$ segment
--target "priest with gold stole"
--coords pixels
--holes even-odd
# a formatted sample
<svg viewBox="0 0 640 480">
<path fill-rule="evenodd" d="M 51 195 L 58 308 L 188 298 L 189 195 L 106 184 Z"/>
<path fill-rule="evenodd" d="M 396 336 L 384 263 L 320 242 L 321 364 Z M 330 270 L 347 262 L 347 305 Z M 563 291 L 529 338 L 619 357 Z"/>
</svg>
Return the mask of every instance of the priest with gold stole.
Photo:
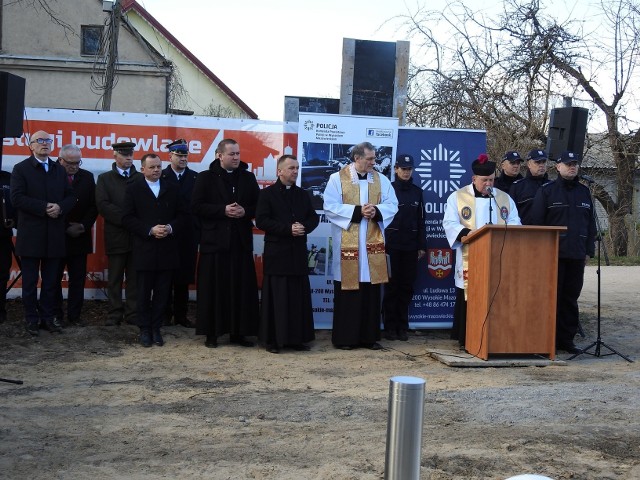
<svg viewBox="0 0 640 480">
<path fill-rule="evenodd" d="M 472 164 L 472 183 L 461 188 L 451 194 L 448 198 L 443 219 L 443 228 L 450 246 L 456 251 L 455 272 L 456 300 L 454 310 L 453 328 L 450 338 L 458 340 L 461 346 L 465 345 L 466 327 L 466 318 L 467 274 L 470 267 L 468 260 L 468 245 L 462 243 L 462 238 L 466 236 L 471 232 L 487 224 L 507 225 L 522 225 L 514 202 L 508 194 L 494 187 L 496 163 L 489 160 L 487 154 L 481 154 Z"/>
<path fill-rule="evenodd" d="M 381 284 L 388 282 L 388 278 L 384 239 L 384 230 L 391 222 L 398 209 L 398 203 L 393 187 L 388 179 L 374 170 L 376 156 L 374 146 L 367 141 L 355 146 L 352 151 L 353 162 L 331 175 L 324 193 L 324 209 L 326 217 L 331 223 L 333 254 L 332 263 L 334 279 L 334 301 L 332 343 L 338 349 L 365 348 L 379 351 L 382 347 L 377 342 L 380 338 L 381 308 Z"/>
</svg>

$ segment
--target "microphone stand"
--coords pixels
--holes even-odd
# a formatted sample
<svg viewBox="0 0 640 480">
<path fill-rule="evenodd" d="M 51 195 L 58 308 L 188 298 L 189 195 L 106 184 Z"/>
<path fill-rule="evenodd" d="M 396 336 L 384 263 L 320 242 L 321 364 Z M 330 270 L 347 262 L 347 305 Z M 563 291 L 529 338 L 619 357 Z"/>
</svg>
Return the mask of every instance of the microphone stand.
<svg viewBox="0 0 640 480">
<path fill-rule="evenodd" d="M 589 191 L 593 208 L 593 214 L 597 232 L 596 242 L 597 241 L 597 304 L 597 339 L 585 348 L 568 358 L 569 361 L 583 354 L 591 355 L 595 357 L 617 355 L 629 362 L 634 363 L 631 359 L 617 351 L 602 341 L 601 334 L 601 260 L 602 238 L 602 231 L 596 209 L 592 189 L 593 180 L 581 178 L 589 183 Z M 610 353 L 601 353 L 601 347 L 608 349 Z M 589 352 L 592 348 L 596 348 L 593 353 Z M 608 266 L 608 257 L 606 260 Z M 606 250 L 605 255 L 606 258 Z"/>
<path fill-rule="evenodd" d="M 490 188 L 487 192 L 489 195 L 489 219 L 488 223 L 489 225 L 493 224 L 492 219 L 492 211 L 493 213 L 492 205 L 492 201 L 493 195 L 491 190 Z"/>
</svg>

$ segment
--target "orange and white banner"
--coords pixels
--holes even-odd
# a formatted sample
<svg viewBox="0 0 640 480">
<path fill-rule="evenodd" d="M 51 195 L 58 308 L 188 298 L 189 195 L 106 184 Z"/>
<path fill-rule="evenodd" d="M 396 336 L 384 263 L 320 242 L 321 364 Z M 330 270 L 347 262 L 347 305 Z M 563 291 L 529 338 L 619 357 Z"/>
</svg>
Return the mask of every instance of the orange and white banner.
<svg viewBox="0 0 640 480">
<path fill-rule="evenodd" d="M 101 173 L 110 170 L 113 162 L 112 143 L 131 141 L 135 143 L 134 164 L 139 170 L 139 158 L 145 153 L 155 153 L 163 159 L 164 166 L 168 165 L 168 154 L 167 145 L 178 138 L 185 138 L 189 146 L 189 167 L 196 171 L 206 170 L 214 159 L 216 146 L 223 138 L 233 138 L 240 144 L 241 158 L 255 175 L 261 187 L 268 186 L 276 180 L 276 161 L 279 156 L 286 153 L 297 154 L 297 123 L 269 122 L 255 120 L 113 112 L 103 112 L 26 108 L 24 126 L 25 134 L 18 138 L 4 138 L 3 143 L 2 170 L 11 172 L 15 164 L 30 156 L 28 134 L 41 130 L 48 132 L 54 140 L 51 157 L 56 160 L 59 149 L 65 144 L 74 144 L 82 150 L 83 167 L 93 173 L 96 178 Z M 107 263 L 104 248 L 102 220 L 99 216 L 94 229 L 94 254 L 89 256 L 86 298 L 105 298 L 101 290 L 106 285 Z M 13 297 L 21 295 L 21 284 L 19 280 L 7 296 Z M 256 243 L 256 265 L 261 266 L 261 241 Z M 11 273 L 11 279 L 16 279 L 19 271 L 14 262 Z"/>
</svg>

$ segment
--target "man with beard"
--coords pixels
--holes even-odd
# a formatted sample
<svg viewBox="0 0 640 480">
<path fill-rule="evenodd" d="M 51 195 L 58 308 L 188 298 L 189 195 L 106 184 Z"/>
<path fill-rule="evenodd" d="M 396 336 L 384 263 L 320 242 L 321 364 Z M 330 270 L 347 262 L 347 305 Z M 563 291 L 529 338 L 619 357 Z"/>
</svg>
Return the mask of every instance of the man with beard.
<svg viewBox="0 0 640 480">
<path fill-rule="evenodd" d="M 558 178 L 545 184 L 536 193 L 531 211 L 531 218 L 534 225 L 566 226 L 568 231 L 560 233 L 557 285 L 556 346 L 558 350 L 563 350 L 573 354 L 582 352 L 574 343 L 574 338 L 579 328 L 579 315 L 578 300 L 583 286 L 585 264 L 595 253 L 595 239 L 596 231 L 592 199 L 588 188 L 579 182 L 578 172 L 579 168 L 578 156 L 572 152 L 563 152 L 557 160 Z"/>
<path fill-rule="evenodd" d="M 353 162 L 331 175 L 324 193 L 324 210 L 327 218 L 331 223 L 331 233 L 333 245 L 334 301 L 332 343 L 336 348 L 348 350 L 361 347 L 380 351 L 383 347 L 377 342 L 380 338 L 381 300 L 380 285 L 388 281 L 384 236 L 384 230 L 391 222 L 398 209 L 398 202 L 393 188 L 387 178 L 374 170 L 376 156 L 374 146 L 367 141 L 355 146 L 352 151 Z"/>
<path fill-rule="evenodd" d="M 278 160 L 277 167 L 278 180 L 272 185 L 261 192 L 256 209 L 256 226 L 265 232 L 264 243 L 264 256 L 260 339 L 270 353 L 278 353 L 282 347 L 289 347 L 299 351 L 305 351 L 311 348 L 306 344 L 315 338 L 307 264 L 307 235 L 317 227 L 319 218 L 312 206 L 309 194 L 296 185 L 300 165 L 294 155 L 284 155 Z"/>
<path fill-rule="evenodd" d="M 547 156 L 543 150 L 534 149 L 530 151 L 527 157 L 527 167 L 528 169 L 526 177 L 515 181 L 508 192 L 516 204 L 521 221 L 523 225 L 533 225 L 530 213 L 532 204 L 537 191 L 542 185 L 548 181 L 547 168 Z"/>
<path fill-rule="evenodd" d="M 487 224 L 512 225 L 517 225 L 521 224 L 515 204 L 509 195 L 499 190 L 493 188 L 495 177 L 495 162 L 489 161 L 487 154 L 480 154 L 476 160 L 471 165 L 473 173 L 471 184 L 465 186 L 454 192 L 448 197 L 442 224 L 450 247 L 456 251 L 455 270 L 455 280 L 456 296 L 451 339 L 457 339 L 460 345 L 464 347 L 466 338 L 467 280 L 467 273 L 470 267 L 468 260 L 468 245 L 462 243 L 462 239 L 471 232 Z"/>
<path fill-rule="evenodd" d="M 216 158 L 207 170 L 198 175 L 192 195 L 192 211 L 201 225 L 200 254 L 197 276 L 197 308 L 196 335 L 206 335 L 205 347 L 214 348 L 218 346 L 217 337 L 229 333 L 231 343 L 251 348 L 255 344 L 245 337 L 258 334 L 258 302 L 257 281 L 253 256 L 253 220 L 260 190 L 255 177 L 248 169 L 248 165 L 240 160 L 240 147 L 234 139 L 224 139 L 217 145 Z"/>
<path fill-rule="evenodd" d="M 195 274 L 198 246 L 198 236 L 195 217 L 190 213 L 188 214 L 189 222 L 178 234 L 178 251 L 180 259 L 180 268 L 175 270 L 172 284 L 173 290 L 173 306 L 170 301 L 167 308 L 169 319 L 172 311 L 174 323 L 189 328 L 195 328 L 194 323 L 187 317 L 189 294 L 189 285 L 195 282 Z M 182 199 L 186 206 L 190 205 L 193 190 L 198 173 L 188 168 L 188 145 L 185 139 L 178 139 L 168 145 L 170 164 L 162 171 L 162 179 L 179 187 Z"/>
<path fill-rule="evenodd" d="M 409 304 L 413 295 L 413 287 L 417 274 L 417 268 L 418 260 L 426 254 L 426 239 L 425 212 L 422 189 L 413 184 L 412 177 L 414 164 L 412 155 L 402 154 L 397 156 L 395 166 L 395 180 L 392 184 L 398 201 L 398 210 L 391 223 L 385 230 L 385 238 L 386 250 L 389 256 L 391 275 L 389 281 L 384 290 L 383 307 L 384 335 L 386 339 L 406 341 L 409 326 L 408 315 Z"/>
</svg>

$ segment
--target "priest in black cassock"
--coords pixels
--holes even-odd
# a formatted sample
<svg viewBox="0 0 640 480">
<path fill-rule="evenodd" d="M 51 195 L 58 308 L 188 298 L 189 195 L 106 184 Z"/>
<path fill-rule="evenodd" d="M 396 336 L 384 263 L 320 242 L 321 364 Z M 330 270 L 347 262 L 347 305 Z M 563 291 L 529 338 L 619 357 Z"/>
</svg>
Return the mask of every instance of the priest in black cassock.
<svg viewBox="0 0 640 480">
<path fill-rule="evenodd" d="M 192 196 L 192 212 L 198 219 L 201 225 L 200 254 L 197 276 L 197 310 L 196 335 L 206 335 L 205 347 L 214 348 L 218 345 L 217 338 L 229 332 L 231 343 L 251 348 L 255 344 L 245 337 L 257 335 L 259 314 L 256 272 L 253 257 L 253 219 L 260 190 L 255 177 L 248 169 L 248 165 L 240 160 L 240 147 L 234 139 L 224 139 L 217 145 L 216 158 L 207 171 L 201 172 L 197 177 Z"/>
<path fill-rule="evenodd" d="M 336 348 L 349 349 L 361 347 L 377 350 L 383 349 L 380 344 L 381 302 L 380 284 L 388 282 L 384 235 L 384 230 L 392 221 L 398 209 L 398 201 L 390 181 L 384 176 L 374 170 L 376 158 L 375 147 L 368 141 L 355 146 L 352 151 L 353 162 L 331 175 L 324 193 L 324 210 L 327 218 L 331 223 L 331 233 L 333 245 L 334 299 L 332 342 Z"/>
<path fill-rule="evenodd" d="M 278 181 L 261 192 L 256 209 L 256 226 L 264 231 L 263 276 L 260 334 L 260 339 L 270 353 L 278 353 L 282 347 L 289 347 L 299 351 L 306 351 L 311 348 L 305 344 L 315 339 L 307 261 L 307 235 L 318 226 L 319 218 L 312 205 L 308 193 L 296 185 L 300 165 L 294 155 L 284 155 L 278 159 L 277 168 Z"/>
</svg>

